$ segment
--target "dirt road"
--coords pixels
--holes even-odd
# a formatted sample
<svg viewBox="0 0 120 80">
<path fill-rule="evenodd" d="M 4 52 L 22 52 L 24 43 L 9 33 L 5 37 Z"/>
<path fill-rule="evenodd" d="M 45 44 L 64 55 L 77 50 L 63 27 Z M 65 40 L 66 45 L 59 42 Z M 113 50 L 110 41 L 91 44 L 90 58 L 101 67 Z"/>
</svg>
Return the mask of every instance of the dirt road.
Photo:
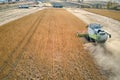
<svg viewBox="0 0 120 80">
<path fill-rule="evenodd" d="M 108 71 L 106 74 L 109 76 L 109 80 L 119 80 L 120 78 L 120 51 L 119 46 L 120 48 L 120 21 L 115 20 L 105 16 L 97 15 L 99 14 L 90 13 L 90 12 L 79 9 L 66 9 L 81 19 L 88 24 L 93 23 L 98 23 L 102 25 L 103 25 L 103 29 L 112 35 L 112 38 L 108 39 L 106 43 L 102 44 L 100 44 L 96 45 L 96 46 L 91 43 L 86 43 L 85 46 L 86 49 L 87 47 L 88 51 L 89 49 L 92 55 L 95 59 L 96 63 L 100 65 L 101 66 L 103 70 Z M 115 15 L 116 14 L 117 17 L 118 15 L 118 13 L 115 13 L 114 12 L 114 17 Z M 108 15 L 113 14 L 113 12 L 112 13 L 108 13 L 110 14 Z"/>
<path fill-rule="evenodd" d="M 5 24 L 9 22 L 17 19 L 30 14 L 38 11 L 43 9 L 44 8 L 39 8 L 35 7 L 37 8 L 33 7 L 28 8 L 30 9 L 18 9 L 20 8 L 16 9 L 18 8 L 5 10 L 0 10 L 0 25 L 1 25 Z"/>
<path fill-rule="evenodd" d="M 82 40 L 77 37 L 76 36 L 76 32 L 79 31 L 84 31 L 87 29 L 85 28 L 86 24 L 85 23 L 74 16 L 70 13 L 63 9 L 46 9 L 38 12 L 25 17 L 9 23 L 0 27 L 0 56 L 0 79 L 3 80 L 14 80 L 12 79 L 21 80 L 107 80 L 105 76 L 104 75 L 100 73 L 100 71 L 94 63 L 92 58 L 88 53 L 88 52 L 84 50 Z"/>
<path fill-rule="evenodd" d="M 120 21 L 120 11 L 113 10 L 109 10 L 99 9 L 89 9 L 85 8 L 87 9 L 83 9 L 89 12 L 95 13 L 101 15 L 106 16 L 113 19 Z"/>
</svg>

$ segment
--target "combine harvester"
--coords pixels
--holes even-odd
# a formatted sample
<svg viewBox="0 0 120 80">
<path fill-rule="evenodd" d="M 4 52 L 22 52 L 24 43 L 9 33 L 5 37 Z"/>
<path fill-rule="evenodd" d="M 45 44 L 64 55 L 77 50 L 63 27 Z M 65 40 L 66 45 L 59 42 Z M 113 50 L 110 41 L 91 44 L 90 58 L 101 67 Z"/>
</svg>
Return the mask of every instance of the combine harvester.
<svg viewBox="0 0 120 80">
<path fill-rule="evenodd" d="M 93 42 L 101 43 L 105 43 L 109 36 L 110 39 L 111 37 L 111 35 L 103 30 L 101 25 L 99 24 L 93 23 L 91 24 L 90 24 L 86 27 L 88 27 L 88 33 L 86 34 L 77 33 L 77 36 L 80 37 L 85 37 L 88 41 Z"/>
</svg>

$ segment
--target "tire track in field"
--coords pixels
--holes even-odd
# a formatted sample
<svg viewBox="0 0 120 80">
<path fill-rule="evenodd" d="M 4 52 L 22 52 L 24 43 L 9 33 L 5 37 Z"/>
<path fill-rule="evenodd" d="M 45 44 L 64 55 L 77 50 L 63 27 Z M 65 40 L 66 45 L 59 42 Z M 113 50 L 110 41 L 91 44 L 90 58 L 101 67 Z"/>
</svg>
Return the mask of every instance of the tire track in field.
<svg viewBox="0 0 120 80">
<path fill-rule="evenodd" d="M 29 30 L 23 38 L 16 47 L 10 54 L 8 57 L 8 58 L 5 62 L 4 60 L 4 64 L 0 67 L 0 79 L 4 79 L 2 80 L 6 79 L 5 80 L 9 77 L 12 75 L 10 75 L 15 68 L 19 62 L 21 58 L 24 54 L 24 49 L 25 47 L 29 42 L 36 30 L 43 17 L 44 15 L 45 17 L 44 13 L 43 15 L 41 15 L 36 19 L 35 23 L 31 26 Z M 6 71 L 8 73 L 3 73 Z M 42 12 L 45 13 L 45 12 L 46 11 Z M 18 54 L 17 55 L 17 56 L 14 55 Z M 14 62 L 13 60 L 14 58 Z"/>
</svg>

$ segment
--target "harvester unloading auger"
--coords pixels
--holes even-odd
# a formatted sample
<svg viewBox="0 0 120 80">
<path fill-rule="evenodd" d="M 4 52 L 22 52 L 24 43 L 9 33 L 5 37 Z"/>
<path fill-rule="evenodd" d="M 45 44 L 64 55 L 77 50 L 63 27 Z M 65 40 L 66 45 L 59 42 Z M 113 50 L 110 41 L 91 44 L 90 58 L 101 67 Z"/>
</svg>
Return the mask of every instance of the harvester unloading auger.
<svg viewBox="0 0 120 80">
<path fill-rule="evenodd" d="M 111 38 L 111 35 L 103 30 L 101 25 L 99 24 L 93 23 L 91 24 L 90 24 L 86 27 L 88 27 L 88 33 L 85 34 L 77 33 L 78 38 L 79 37 L 85 37 L 88 41 L 93 42 L 99 42 L 103 43 L 107 41 L 106 40 L 109 38 L 107 37 Z"/>
</svg>

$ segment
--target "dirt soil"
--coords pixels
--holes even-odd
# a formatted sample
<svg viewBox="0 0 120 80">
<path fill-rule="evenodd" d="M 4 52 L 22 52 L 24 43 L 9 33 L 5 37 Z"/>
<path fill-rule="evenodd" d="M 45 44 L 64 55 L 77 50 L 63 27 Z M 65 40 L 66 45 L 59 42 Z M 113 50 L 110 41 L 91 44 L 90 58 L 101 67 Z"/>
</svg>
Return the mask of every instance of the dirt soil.
<svg viewBox="0 0 120 80">
<path fill-rule="evenodd" d="M 106 16 L 113 19 L 118 20 L 120 21 L 120 11 L 110 10 L 98 9 L 86 9 L 88 8 L 84 9 L 84 10 L 94 13 L 99 14 L 105 16 Z"/>
<path fill-rule="evenodd" d="M 5 24 L 9 22 L 17 19 L 30 14 L 38 11 L 43 9 L 44 8 L 39 8 L 35 7 L 37 8 L 33 7 L 28 8 L 30 9 L 18 9 L 20 8 L 12 9 L 4 10 L 0 10 L 0 25 L 1 25 Z"/>
<path fill-rule="evenodd" d="M 88 52 L 84 50 L 82 40 L 76 36 L 76 32 L 79 31 L 86 31 L 86 24 L 70 13 L 63 9 L 53 9 L 49 8 L 51 9 L 45 9 L 17 20 L 9 23 L 2 26 L 0 26 L 0 79 L 3 80 L 107 80 L 106 76 L 103 75 L 98 68 L 98 66 L 94 63 L 92 58 L 88 53 Z"/>
<path fill-rule="evenodd" d="M 93 58 L 94 56 L 94 61 L 100 66 L 102 67 L 100 68 L 104 70 L 106 75 L 108 75 L 109 79 L 110 80 L 120 80 L 120 21 L 112 19 L 108 17 L 93 13 L 80 9 L 76 8 L 73 9 L 69 8 L 67 10 L 85 22 L 86 24 L 95 23 L 101 24 L 103 26 L 103 30 L 104 30 L 109 33 L 110 33 L 112 37 L 107 40 L 104 44 L 100 44 L 94 45 L 94 43 L 88 42 L 84 44 L 85 48 L 85 49 L 89 50 L 92 56 Z"/>
</svg>

